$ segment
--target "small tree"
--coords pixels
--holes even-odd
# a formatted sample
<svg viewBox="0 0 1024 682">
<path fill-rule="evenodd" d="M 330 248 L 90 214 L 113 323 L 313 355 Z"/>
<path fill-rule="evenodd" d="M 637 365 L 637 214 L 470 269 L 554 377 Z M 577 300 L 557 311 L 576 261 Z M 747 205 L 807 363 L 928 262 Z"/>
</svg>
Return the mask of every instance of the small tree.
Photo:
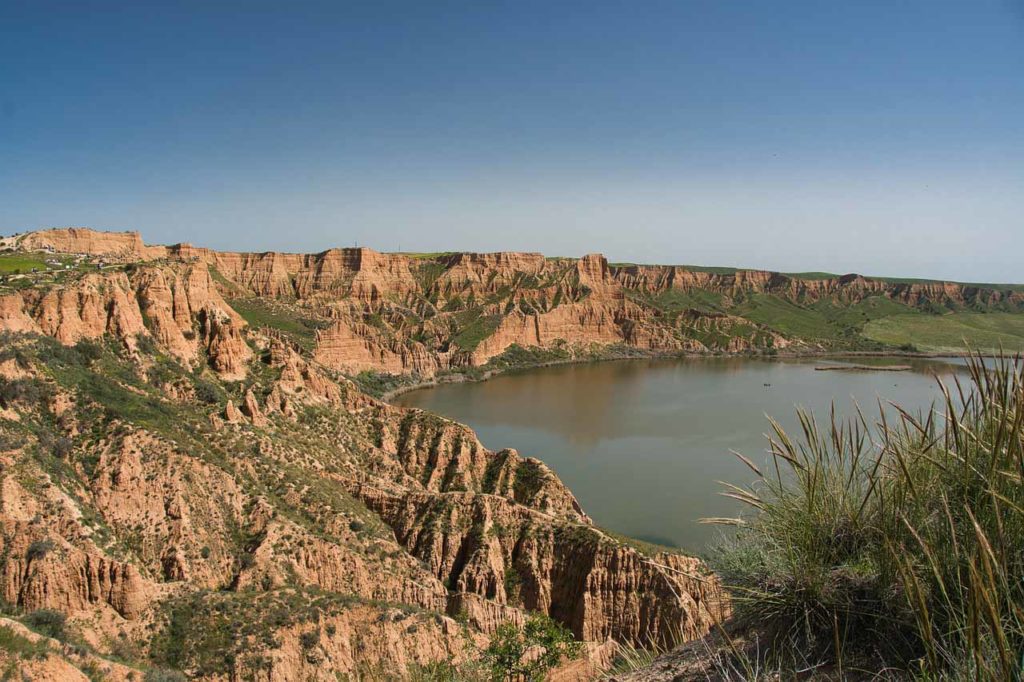
<svg viewBox="0 0 1024 682">
<path fill-rule="evenodd" d="M 548 671 L 558 664 L 563 657 L 571 659 L 578 657 L 581 647 L 580 643 L 575 641 L 572 632 L 546 615 L 538 613 L 531 615 L 521 630 L 511 623 L 506 623 L 498 628 L 484 653 L 484 660 L 490 669 L 494 679 L 506 682 L 535 681 L 542 680 Z"/>
</svg>

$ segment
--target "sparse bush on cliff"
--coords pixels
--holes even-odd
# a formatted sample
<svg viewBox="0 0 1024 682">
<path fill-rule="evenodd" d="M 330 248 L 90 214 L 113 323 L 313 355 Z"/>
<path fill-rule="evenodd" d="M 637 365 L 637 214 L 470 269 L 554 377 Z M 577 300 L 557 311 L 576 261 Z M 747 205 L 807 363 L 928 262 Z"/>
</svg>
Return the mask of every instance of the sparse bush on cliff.
<svg viewBox="0 0 1024 682">
<path fill-rule="evenodd" d="M 505 623 L 498 627 L 483 655 L 483 660 L 490 670 L 492 679 L 504 682 L 531 682 L 544 679 L 547 673 L 564 658 L 576 658 L 581 650 L 581 644 L 575 641 L 572 633 L 563 625 L 540 613 L 531 614 L 522 630 L 512 623 Z"/>
<path fill-rule="evenodd" d="M 62 613 L 58 611 L 47 609 L 40 609 L 30 612 L 25 616 L 24 621 L 28 627 L 37 632 L 48 637 L 63 641 L 66 636 L 65 630 L 66 616 Z"/>
<path fill-rule="evenodd" d="M 31 543 L 26 551 L 26 561 L 41 560 L 55 548 L 55 544 L 51 539 L 36 540 Z"/>
<path fill-rule="evenodd" d="M 0 408 L 10 408 L 19 403 L 28 406 L 34 406 L 47 402 L 53 394 L 53 390 L 51 386 L 37 379 L 8 379 L 0 376 Z"/>
<path fill-rule="evenodd" d="M 737 526 L 734 536 L 717 553 L 714 562 L 733 592 L 738 620 L 769 636 L 768 659 L 783 668 L 796 658 L 840 666 L 870 662 L 926 679 L 1021 680 L 1024 668 L 1024 360 L 997 359 L 987 367 L 981 358 L 971 359 L 969 384 L 944 387 L 944 403 L 930 414 L 914 416 L 897 407 L 897 418 L 883 412 L 875 429 L 862 417 L 843 424 L 834 420 L 823 430 L 811 417 L 801 412 L 802 438 L 795 442 L 773 421 L 770 471 L 749 463 L 759 477 L 750 489 L 730 487 L 727 494 L 748 504 L 756 513 L 748 519 L 712 519 Z"/>
</svg>

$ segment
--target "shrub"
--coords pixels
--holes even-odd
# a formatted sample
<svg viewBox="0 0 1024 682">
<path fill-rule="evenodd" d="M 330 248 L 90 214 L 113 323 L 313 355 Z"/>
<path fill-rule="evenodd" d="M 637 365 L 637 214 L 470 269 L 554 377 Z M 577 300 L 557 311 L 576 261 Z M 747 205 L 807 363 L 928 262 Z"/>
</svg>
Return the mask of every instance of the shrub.
<svg viewBox="0 0 1024 682">
<path fill-rule="evenodd" d="M 184 682 L 188 679 L 184 674 L 175 670 L 154 668 L 146 671 L 144 678 L 144 682 Z"/>
<path fill-rule="evenodd" d="M 53 392 L 52 387 L 36 379 L 7 379 L 0 376 L 0 407 L 7 408 L 18 402 L 29 405 L 41 404 L 48 401 Z"/>
<path fill-rule="evenodd" d="M 66 635 L 65 631 L 66 617 L 64 614 L 58 611 L 47 609 L 40 609 L 29 613 L 25 617 L 25 624 L 33 630 L 43 635 L 59 640 L 63 641 Z"/>
<path fill-rule="evenodd" d="M 26 441 L 25 437 L 21 434 L 16 433 L 0 432 L 0 452 L 15 450 L 25 445 Z"/>
<path fill-rule="evenodd" d="M 506 623 L 498 627 L 483 655 L 483 659 L 495 679 L 506 680 L 543 680 L 548 672 L 564 658 L 576 658 L 579 654 L 582 645 L 575 641 L 572 633 L 564 626 L 544 614 L 536 613 L 531 615 L 521 630 L 512 623 Z"/>
<path fill-rule="evenodd" d="M 13 655 L 20 659 L 31 659 L 44 660 L 47 655 L 47 645 L 44 639 L 34 642 L 10 628 L 5 626 L 0 626 L 0 651 Z"/>
<path fill-rule="evenodd" d="M 305 652 L 317 646 L 320 641 L 320 632 L 317 630 L 312 630 L 303 633 L 300 635 L 299 640 L 300 645 Z"/>
<path fill-rule="evenodd" d="M 196 398 L 200 401 L 209 404 L 217 404 L 221 399 L 223 392 L 214 383 L 204 379 L 196 378 L 194 384 Z"/>
<path fill-rule="evenodd" d="M 74 345 L 74 349 L 86 365 L 103 357 L 103 348 L 101 344 L 95 340 L 85 339 L 81 339 Z"/>
<path fill-rule="evenodd" d="M 494 678 L 478 664 L 471 662 L 456 666 L 452 661 L 443 660 L 420 665 L 414 664 L 407 669 L 403 678 L 412 682 L 491 682 Z"/>
<path fill-rule="evenodd" d="M 54 457 L 62 460 L 67 458 L 73 447 L 73 441 L 69 438 L 65 436 L 60 436 L 54 440 L 51 446 L 51 451 Z"/>
<path fill-rule="evenodd" d="M 26 551 L 25 559 L 29 562 L 42 559 L 51 551 L 55 548 L 54 542 L 49 538 L 33 541 Z"/>
<path fill-rule="evenodd" d="M 809 415 L 801 413 L 802 438 L 795 443 L 774 421 L 769 472 L 744 459 L 759 477 L 750 489 L 731 487 L 727 493 L 757 511 L 750 519 L 711 519 L 736 526 L 735 536 L 718 550 L 712 561 L 734 593 L 738 619 L 769 634 L 769 656 L 779 660 L 798 654 L 838 664 L 881 657 L 881 663 L 931 679 L 1020 680 L 1024 635 L 1024 361 L 998 358 L 987 367 L 981 358 L 970 359 L 970 384 L 946 389 L 938 411 L 916 417 L 897 407 L 895 419 L 884 412 L 873 429 L 863 417 L 821 429 Z"/>
</svg>

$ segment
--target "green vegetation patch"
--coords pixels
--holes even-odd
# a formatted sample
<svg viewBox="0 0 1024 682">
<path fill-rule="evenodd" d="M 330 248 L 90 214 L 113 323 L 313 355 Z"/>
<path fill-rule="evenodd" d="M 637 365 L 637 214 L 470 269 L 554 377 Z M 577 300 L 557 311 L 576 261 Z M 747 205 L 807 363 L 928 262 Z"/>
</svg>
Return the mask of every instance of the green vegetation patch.
<svg viewBox="0 0 1024 682">
<path fill-rule="evenodd" d="M 227 278 L 214 266 L 210 265 L 208 269 L 211 276 L 214 281 L 226 288 L 228 292 L 242 293 L 242 288 Z"/>
<path fill-rule="evenodd" d="M 882 296 L 872 296 L 853 304 L 845 304 L 826 299 L 802 305 L 771 294 L 751 294 L 736 304 L 729 312 L 773 329 L 787 336 L 822 342 L 832 346 L 863 350 L 881 350 L 880 339 L 867 337 L 862 333 L 865 326 L 873 320 L 895 315 L 930 317 L 924 313 L 914 313 L 912 308 L 901 303 Z"/>
<path fill-rule="evenodd" d="M 1010 352 L 1024 351 L 1024 315 L 999 312 L 986 313 L 972 312 L 958 312 L 944 315 L 901 314 L 871 321 L 864 328 L 864 334 L 869 338 L 894 346 L 910 344 L 922 350 L 937 351 L 962 351 L 968 346 L 977 350 L 991 350 L 1001 348 Z"/>
<path fill-rule="evenodd" d="M 46 658 L 48 651 L 47 643 L 43 640 L 34 642 L 7 626 L 0 626 L 0 649 L 9 653 L 21 659 L 35 659 L 40 660 Z"/>
<path fill-rule="evenodd" d="M 414 376 L 405 374 L 401 375 L 366 370 L 350 378 L 359 388 L 363 392 L 374 397 L 378 398 L 397 389 L 416 384 L 419 380 Z"/>
<path fill-rule="evenodd" d="M 275 649 L 282 645 L 275 635 L 278 630 L 299 623 L 310 623 L 313 628 L 321 617 L 341 612 L 360 604 L 399 609 L 409 617 L 423 611 L 414 607 L 362 599 L 358 597 L 327 592 L 314 588 L 286 589 L 262 593 L 243 592 L 235 593 L 201 591 L 166 602 L 162 626 L 151 640 L 151 663 L 173 669 L 187 669 L 199 676 L 222 676 L 240 668 L 243 680 L 261 669 L 265 662 L 248 652 L 258 648 Z M 314 628 L 299 641 L 305 647 L 315 647 L 319 641 L 319 630 Z"/>
<path fill-rule="evenodd" d="M 48 267 L 43 256 L 38 254 L 13 253 L 0 255 L 0 274 L 8 274 L 27 273 L 32 271 L 33 269 L 44 270 Z"/>
<path fill-rule="evenodd" d="M 834 339 L 837 335 L 836 330 L 831 328 L 827 316 L 818 311 L 803 307 L 770 294 L 754 294 L 739 304 L 730 312 L 777 330 L 788 336 L 793 336 L 810 339 Z"/>
<path fill-rule="evenodd" d="M 460 329 L 452 341 L 461 348 L 468 351 L 472 351 L 486 338 L 494 333 L 502 319 L 500 315 L 481 315 Z"/>
<path fill-rule="evenodd" d="M 723 312 L 723 295 L 714 292 L 697 289 L 686 291 L 674 289 L 669 289 L 653 295 L 634 290 L 627 290 L 626 295 L 636 303 L 661 311 L 670 321 L 675 322 L 681 314 L 689 310 L 696 310 L 702 312 Z"/>
<path fill-rule="evenodd" d="M 939 406 L 940 416 L 914 417 L 901 409 L 899 419 L 870 426 L 863 417 L 819 427 L 809 414 L 799 413 L 802 434 L 790 437 L 774 422 L 770 445 L 773 465 L 763 471 L 750 464 L 758 479 L 746 488 L 730 486 L 725 493 L 748 505 L 748 512 L 736 519 L 708 519 L 731 528 L 710 561 L 733 594 L 737 627 L 752 627 L 761 646 L 735 669 L 772 670 L 776 679 L 792 679 L 810 664 L 835 671 L 882 671 L 915 680 L 1020 680 L 1024 633 L 1024 552 L 1024 490 L 1019 477 L 1024 468 L 1024 423 L 1018 418 L 1024 408 L 1024 365 L 1021 361 L 972 359 L 968 367 L 970 378 L 959 397 L 949 397 Z"/>
<path fill-rule="evenodd" d="M 840 275 L 834 273 L 819 271 L 810 271 L 806 272 L 793 272 L 779 273 L 794 279 L 811 280 L 825 280 L 838 278 Z"/>
<path fill-rule="evenodd" d="M 305 314 L 286 305 L 271 302 L 267 300 L 254 297 L 229 299 L 229 304 L 254 328 L 268 327 L 283 333 L 306 350 L 312 350 L 315 345 L 316 331 L 327 327 L 329 323 Z"/>
</svg>

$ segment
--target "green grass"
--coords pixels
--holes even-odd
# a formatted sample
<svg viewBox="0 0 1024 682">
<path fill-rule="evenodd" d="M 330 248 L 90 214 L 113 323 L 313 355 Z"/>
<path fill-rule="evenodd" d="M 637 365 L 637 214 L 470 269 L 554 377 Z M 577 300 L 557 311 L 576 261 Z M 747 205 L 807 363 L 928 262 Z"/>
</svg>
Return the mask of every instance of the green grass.
<svg viewBox="0 0 1024 682">
<path fill-rule="evenodd" d="M 707 312 L 721 312 L 723 308 L 723 295 L 708 291 L 696 289 L 685 291 L 674 289 L 669 289 L 653 295 L 627 289 L 627 296 L 638 303 L 664 312 L 670 321 L 675 321 L 682 312 L 691 309 Z"/>
<path fill-rule="evenodd" d="M 889 277 L 881 277 L 865 276 L 868 279 L 897 284 L 941 284 L 947 282 L 964 286 L 986 289 L 1017 291 L 1024 291 L 1024 284 L 1014 283 L 991 283 L 969 282 L 959 282 L 944 280 L 913 278 Z"/>
<path fill-rule="evenodd" d="M 208 269 L 212 279 L 216 282 L 224 287 L 226 292 L 235 295 L 244 295 L 244 289 L 224 276 L 216 267 L 209 265 Z"/>
<path fill-rule="evenodd" d="M 1021 680 L 1024 675 L 1024 484 L 1024 361 L 996 360 L 987 370 L 981 358 L 971 360 L 969 382 L 940 403 L 937 412 L 918 417 L 902 411 L 871 426 L 863 416 L 849 422 L 828 422 L 821 427 L 806 413 L 799 413 L 802 434 L 793 439 L 774 422 L 767 469 L 747 462 L 758 478 L 749 488 L 729 486 L 725 494 L 747 504 L 751 513 L 740 518 L 708 520 L 735 528 L 712 556 L 712 564 L 732 593 L 738 622 L 757 631 L 761 649 L 747 668 L 775 667 L 786 680 L 810 659 L 844 679 L 853 666 L 917 680 Z"/>
<path fill-rule="evenodd" d="M 43 256 L 36 254 L 24 254 L 18 253 L 0 255 L 0 274 L 29 273 L 34 268 L 43 271 L 48 267 Z"/>
<path fill-rule="evenodd" d="M 467 351 L 475 350 L 482 341 L 494 333 L 501 321 L 501 317 L 496 315 L 486 315 L 478 317 L 459 329 L 458 333 L 454 337 L 452 341 L 461 348 Z"/>
<path fill-rule="evenodd" d="M 904 314 L 891 316 L 869 322 L 864 328 L 864 335 L 871 339 L 895 346 L 911 344 L 920 349 L 932 351 L 961 351 L 965 349 L 965 342 L 972 348 L 979 350 L 997 349 L 1001 346 L 1008 351 L 1024 351 L 1024 315 L 998 312 L 986 313 L 960 312 L 943 315 Z"/>
<path fill-rule="evenodd" d="M 272 303 L 256 297 L 229 299 L 230 306 L 254 328 L 267 327 L 283 332 L 304 348 L 311 350 L 315 344 L 316 331 L 327 326 L 327 322 L 315 319 L 290 309 L 286 305 Z"/>
<path fill-rule="evenodd" d="M 395 255 L 399 255 L 418 260 L 433 260 L 450 257 L 460 252 L 448 251 L 442 252 L 395 252 Z"/>
<path fill-rule="evenodd" d="M 858 350 L 883 350 L 885 344 L 896 346 L 904 345 L 905 341 L 895 342 L 863 334 L 866 326 L 877 320 L 894 316 L 904 316 L 909 319 L 936 319 L 931 316 L 918 312 L 901 303 L 882 296 L 872 296 L 853 304 L 837 303 L 827 299 L 803 305 L 769 294 L 750 294 L 727 312 L 769 327 L 787 336 L 820 342 L 833 347 L 842 347 Z"/>
<path fill-rule="evenodd" d="M 44 659 L 47 655 L 48 647 L 45 640 L 34 642 L 28 638 L 16 632 L 12 628 L 5 626 L 0 626 L 0 649 L 9 653 L 21 659 Z"/>
<path fill-rule="evenodd" d="M 758 323 L 772 328 L 788 336 L 795 336 L 807 339 L 836 339 L 838 333 L 825 314 L 817 310 L 803 307 L 773 295 L 761 294 L 754 294 L 734 307 L 730 312 Z"/>
<path fill-rule="evenodd" d="M 822 280 L 835 279 L 841 276 L 835 273 L 816 271 L 811 271 L 807 272 L 793 272 L 779 273 L 794 279 L 811 280 Z"/>
</svg>

